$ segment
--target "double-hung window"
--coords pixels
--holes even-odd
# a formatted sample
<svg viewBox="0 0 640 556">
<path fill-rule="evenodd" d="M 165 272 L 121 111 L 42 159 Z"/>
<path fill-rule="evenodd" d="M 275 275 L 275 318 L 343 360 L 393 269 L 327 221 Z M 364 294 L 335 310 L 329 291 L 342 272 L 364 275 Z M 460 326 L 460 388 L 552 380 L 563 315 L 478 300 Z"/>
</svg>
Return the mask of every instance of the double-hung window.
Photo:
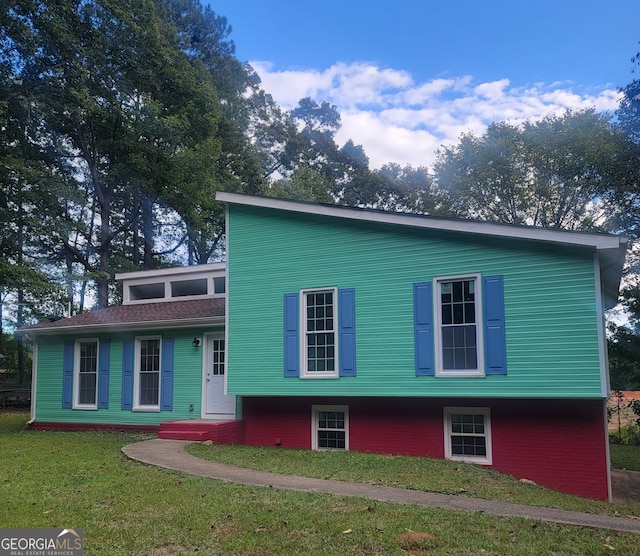
<svg viewBox="0 0 640 556">
<path fill-rule="evenodd" d="M 416 376 L 470 377 L 507 374 L 504 278 L 500 275 L 483 276 L 472 274 L 438 278 L 425 282 L 414 283 L 414 335 Z"/>
<path fill-rule="evenodd" d="M 348 406 L 312 406 L 312 449 L 317 450 L 349 450 L 348 433 Z"/>
<path fill-rule="evenodd" d="M 75 346 L 75 353 L 74 378 L 73 382 L 74 388 L 74 407 L 81 409 L 93 409 L 97 408 L 98 375 L 98 340 L 92 339 L 78 340 Z"/>
<path fill-rule="evenodd" d="M 326 287 L 313 289 L 304 289 L 297 292 L 284 294 L 284 355 L 284 378 L 332 378 L 356 376 L 356 325 L 355 290 L 351 288 Z"/>
<path fill-rule="evenodd" d="M 461 277 L 437 279 L 435 283 L 437 315 L 436 340 L 436 355 L 438 374 L 444 375 L 451 374 L 458 376 L 462 374 L 471 375 L 484 375 L 482 340 L 481 297 L 480 281 L 478 276 L 465 276 Z"/>
<path fill-rule="evenodd" d="M 490 465 L 492 461 L 490 415 L 488 408 L 444 408 L 445 436 L 445 457 L 449 459 Z"/>
<path fill-rule="evenodd" d="M 138 409 L 159 409 L 160 401 L 161 337 L 143 337 L 136 339 L 136 354 L 135 359 L 136 367 L 135 372 L 134 391 L 135 407 Z"/>
<path fill-rule="evenodd" d="M 309 376 L 337 376 L 336 312 L 335 307 L 337 293 L 335 288 L 319 290 L 303 291 L 304 316 L 303 320 L 304 342 L 303 374 Z"/>
<path fill-rule="evenodd" d="M 122 395 L 121 406 L 122 410 L 145 411 L 169 411 L 173 409 L 174 361 L 174 339 L 157 336 L 144 336 L 133 339 L 125 339 L 122 346 Z"/>
</svg>

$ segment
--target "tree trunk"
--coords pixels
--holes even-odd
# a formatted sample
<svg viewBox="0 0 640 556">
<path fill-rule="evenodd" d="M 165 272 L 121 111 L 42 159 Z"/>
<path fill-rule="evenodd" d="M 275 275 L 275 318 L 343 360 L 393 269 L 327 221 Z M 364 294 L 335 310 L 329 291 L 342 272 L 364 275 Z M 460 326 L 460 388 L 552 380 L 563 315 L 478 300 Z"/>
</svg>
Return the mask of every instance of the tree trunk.
<svg viewBox="0 0 640 556">
<path fill-rule="evenodd" d="M 154 265 L 153 256 L 154 232 L 153 227 L 153 202 L 149 195 L 143 193 L 142 208 L 143 213 L 142 216 L 144 244 L 143 268 L 147 270 L 153 269 Z"/>
<path fill-rule="evenodd" d="M 26 382 L 25 355 L 24 343 L 22 337 L 18 335 L 17 340 L 18 372 L 20 386 L 24 386 Z M 19 329 L 23 324 L 24 293 L 22 287 L 18 291 L 17 325 Z"/>
<path fill-rule="evenodd" d="M 99 257 L 99 273 L 96 281 L 97 289 L 97 304 L 99 308 L 106 308 L 109 303 L 109 286 L 110 268 L 109 261 L 111 237 L 111 228 L 110 224 L 111 212 L 111 203 L 110 192 L 107 186 L 96 185 L 101 188 L 99 197 L 100 215 L 101 220 L 100 225 L 100 241 L 98 257 Z"/>
</svg>

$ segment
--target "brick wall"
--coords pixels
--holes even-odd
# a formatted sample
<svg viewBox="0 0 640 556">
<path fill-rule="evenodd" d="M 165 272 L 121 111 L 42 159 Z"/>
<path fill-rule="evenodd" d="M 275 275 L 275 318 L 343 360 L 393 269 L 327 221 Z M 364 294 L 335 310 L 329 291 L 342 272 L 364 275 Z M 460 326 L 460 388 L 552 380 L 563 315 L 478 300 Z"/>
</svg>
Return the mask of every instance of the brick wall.
<svg viewBox="0 0 640 556">
<path fill-rule="evenodd" d="M 493 466 L 496 470 L 532 480 L 537 483 L 559 490 L 591 498 L 608 499 L 606 447 L 606 425 L 602 400 L 535 400 L 537 401 L 495 403 L 492 408 Z"/>
<path fill-rule="evenodd" d="M 243 399 L 246 444 L 311 449 L 311 405 L 347 405 L 349 409 L 349 444 L 351 450 L 444 458 L 443 408 L 448 406 L 463 407 L 489 407 L 491 412 L 493 468 L 504 473 L 531 480 L 539 484 L 562 491 L 598 499 L 608 499 L 608 477 L 606 457 L 606 426 L 602 400 L 466 400 L 410 398 L 292 398 L 263 397 Z"/>
<path fill-rule="evenodd" d="M 218 423 L 210 434 L 211 440 L 223 444 L 244 444 L 244 422 L 240 420 L 235 420 L 231 421 Z"/>
</svg>

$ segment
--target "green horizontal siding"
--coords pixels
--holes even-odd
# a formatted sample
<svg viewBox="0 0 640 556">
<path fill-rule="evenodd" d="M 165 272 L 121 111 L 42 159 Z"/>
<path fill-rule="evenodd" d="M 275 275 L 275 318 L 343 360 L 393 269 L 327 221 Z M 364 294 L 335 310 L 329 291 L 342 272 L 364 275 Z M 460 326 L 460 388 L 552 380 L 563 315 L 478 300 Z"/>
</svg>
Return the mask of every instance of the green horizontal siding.
<svg viewBox="0 0 640 556">
<path fill-rule="evenodd" d="M 589 250 L 502 239 L 415 229 L 232 205 L 229 210 L 228 265 L 229 393 L 249 395 L 469 396 L 538 397 L 597 397 L 601 396 L 593 253 Z M 471 273 L 504 275 L 508 375 L 476 378 L 415 377 L 412 284 L 436 277 Z M 283 374 L 283 294 L 311 287 L 354 287 L 356 292 L 357 378 L 326 379 L 284 379 Z"/>
<path fill-rule="evenodd" d="M 192 346 L 193 336 L 201 338 L 204 332 L 213 332 L 214 330 L 198 330 L 180 331 L 164 330 L 150 334 L 174 339 L 174 383 L 173 410 L 157 412 L 121 411 L 122 391 L 122 371 L 123 341 L 135 339 L 136 335 L 120 335 L 110 334 L 85 336 L 110 341 L 109 409 L 91 410 L 62 408 L 62 381 L 63 347 L 65 342 L 74 342 L 84 336 L 48 337 L 38 337 L 38 356 L 36 421 L 43 421 L 82 423 L 150 425 L 158 424 L 164 421 L 194 418 L 199 418 L 201 414 L 202 386 L 202 368 L 205 345 L 198 348 Z M 194 409 L 190 411 L 191 403 Z"/>
</svg>

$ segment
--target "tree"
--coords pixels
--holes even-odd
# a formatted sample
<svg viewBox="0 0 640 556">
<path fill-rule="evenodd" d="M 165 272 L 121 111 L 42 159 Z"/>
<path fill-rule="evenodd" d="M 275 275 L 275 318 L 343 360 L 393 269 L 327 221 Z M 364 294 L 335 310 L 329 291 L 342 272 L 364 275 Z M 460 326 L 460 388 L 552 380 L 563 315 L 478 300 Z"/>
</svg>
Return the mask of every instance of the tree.
<svg viewBox="0 0 640 556">
<path fill-rule="evenodd" d="M 167 208 L 180 216 L 187 238 L 199 237 L 190 245 L 199 245 L 196 262 L 206 262 L 223 231 L 218 218 L 209 230 L 216 189 L 236 190 L 259 173 L 257 162 L 251 171 L 253 156 L 235 147 L 242 142 L 242 133 L 226 118 L 211 75 L 215 60 L 230 60 L 207 51 L 209 67 L 187 45 L 184 38 L 188 33 L 175 27 L 162 0 L 115 0 L 91 1 L 53 0 L 47 3 L 25 0 L 9 7 L 0 14 L 0 59 L 9 96 L 28 98 L 28 117 L 33 124 L 29 137 L 49 175 L 57 177 L 56 195 L 49 195 L 42 204 L 41 220 L 47 224 L 47 233 L 41 237 L 41 253 L 65 262 L 71 275 L 78 266 L 97 283 L 98 305 L 106 306 L 113 272 L 134 265 L 148 268 L 162 264 L 160 254 L 176 251 L 178 245 L 163 250 L 158 246 L 166 241 L 156 238 L 160 213 Z M 174 2 L 192 8 L 191 15 L 198 14 L 199 4 Z M 206 39 L 210 47 L 218 35 L 213 31 Z M 226 81 L 224 92 L 229 96 L 234 89 Z M 214 235 L 211 241 L 202 234 Z"/>
<path fill-rule="evenodd" d="M 456 216 L 452 202 L 449 198 L 446 191 L 437 188 L 432 175 L 426 167 L 413 168 L 409 165 L 402 167 L 396 163 L 391 163 L 383 166 L 376 172 L 385 185 L 385 189 L 381 192 L 380 204 L 381 208 L 407 212 L 417 212 L 423 214 L 446 216 Z"/>
<path fill-rule="evenodd" d="M 215 201 L 215 191 L 220 190 L 258 194 L 264 191 L 265 183 L 258 150 L 251 142 L 250 127 L 255 115 L 256 98 L 260 98 L 259 79 L 251 67 L 236 60 L 234 43 L 228 39 L 231 30 L 225 18 L 216 14 L 209 6 L 203 7 L 199 0 L 166 0 L 168 17 L 177 30 L 179 47 L 193 65 L 203 67 L 215 90 L 219 101 L 219 114 L 216 137 L 219 154 L 212 168 L 201 164 L 194 156 L 184 166 L 185 185 L 189 182 L 196 187 L 187 187 L 187 194 L 179 187 L 180 198 L 171 203 L 183 218 L 188 251 L 188 264 L 206 263 L 216 253 L 221 254 L 224 234 L 224 208 Z M 206 154 L 207 150 L 199 150 L 200 155 Z"/>
<path fill-rule="evenodd" d="M 635 79 L 621 89 L 622 96 L 616 116 L 619 127 L 628 139 L 627 147 L 619 153 L 622 167 L 617 186 L 609 191 L 609 196 L 619 207 L 615 217 L 618 229 L 624 232 L 630 239 L 630 246 L 625 267 L 622 295 L 622 317 L 615 323 L 609 325 L 609 356 L 612 387 L 623 389 L 640 389 L 640 260 L 638 256 L 638 241 L 640 237 L 640 81 Z M 640 52 L 631 59 L 635 70 L 640 64 Z"/>
<path fill-rule="evenodd" d="M 14 370 L 18 372 L 20 384 L 25 384 L 27 357 L 21 339 L 15 342 L 6 340 L 5 332 L 53 311 L 62 294 L 49 280 L 45 270 L 36 263 L 38 251 L 38 237 L 45 230 L 39 211 L 48 204 L 48 200 L 59 184 L 57 177 L 51 173 L 47 163 L 51 157 L 34 138 L 39 136 L 40 130 L 37 120 L 31 117 L 31 98 L 23 83 L 12 74 L 10 59 L 0 55 L 0 219 L 2 226 L 0 237 L 0 353 L 6 354 L 8 346 L 15 346 L 11 358 L 6 357 L 4 363 L 12 362 Z"/>
<path fill-rule="evenodd" d="M 387 208 L 396 202 L 397 191 L 390 190 L 382 175 L 370 170 L 369 160 L 362 146 L 349 140 L 340 148 L 335 141 L 335 136 L 340 128 L 340 117 L 337 107 L 324 101 L 319 104 L 308 97 L 299 101 L 298 107 L 291 111 L 288 120 L 279 118 L 279 114 L 274 112 L 274 128 L 281 139 L 279 145 L 271 144 L 270 154 L 273 160 L 272 169 L 277 171 L 283 176 L 269 192 L 273 195 L 297 196 L 307 199 L 355 206 Z M 313 199 L 309 198 L 310 193 L 314 195 Z"/>
<path fill-rule="evenodd" d="M 334 202 L 330 194 L 333 184 L 329 181 L 325 175 L 313 169 L 304 166 L 296 168 L 290 178 L 277 180 L 270 187 L 269 192 L 271 196 L 284 199 L 332 204 Z"/>
<path fill-rule="evenodd" d="M 436 183 L 455 201 L 454 210 L 471 218 L 554 228 L 575 229 L 596 229 L 605 227 L 607 218 L 606 193 L 615 187 L 619 171 L 618 153 L 625 148 L 625 138 L 609 121 L 608 117 L 588 109 L 576 112 L 568 111 L 559 116 L 550 116 L 535 122 L 526 122 L 521 126 L 504 123 L 493 123 L 480 138 L 471 133 L 463 135 L 459 144 L 440 151 L 434 168 Z"/>
</svg>

